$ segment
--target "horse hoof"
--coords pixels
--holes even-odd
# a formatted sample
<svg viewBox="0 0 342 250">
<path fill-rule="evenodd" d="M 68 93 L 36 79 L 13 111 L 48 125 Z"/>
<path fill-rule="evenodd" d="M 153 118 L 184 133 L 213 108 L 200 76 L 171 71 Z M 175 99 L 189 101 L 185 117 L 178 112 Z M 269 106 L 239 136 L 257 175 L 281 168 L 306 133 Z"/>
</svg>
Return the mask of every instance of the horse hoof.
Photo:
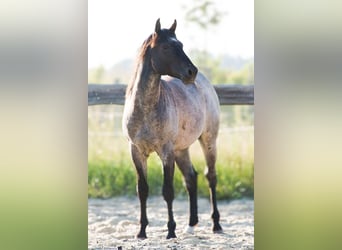
<svg viewBox="0 0 342 250">
<path fill-rule="evenodd" d="M 213 231 L 215 234 L 219 234 L 223 233 L 223 231 L 222 227 L 218 224 L 219 225 L 215 225 L 213 229 Z"/>
<path fill-rule="evenodd" d="M 195 226 L 187 226 L 184 230 L 183 232 L 187 234 L 194 234 L 195 228 Z"/>
<path fill-rule="evenodd" d="M 223 234 L 223 229 L 221 228 L 217 229 L 215 229 L 213 230 L 214 234 Z"/>
<path fill-rule="evenodd" d="M 223 234 L 224 233 L 222 229 L 220 230 L 216 230 L 212 232 L 215 234 Z"/>
<path fill-rule="evenodd" d="M 169 233 L 166 238 L 166 239 L 177 238 L 175 234 L 176 233 Z"/>
<path fill-rule="evenodd" d="M 135 237 L 138 239 L 139 239 L 143 240 L 147 238 L 146 233 L 140 233 Z"/>
</svg>

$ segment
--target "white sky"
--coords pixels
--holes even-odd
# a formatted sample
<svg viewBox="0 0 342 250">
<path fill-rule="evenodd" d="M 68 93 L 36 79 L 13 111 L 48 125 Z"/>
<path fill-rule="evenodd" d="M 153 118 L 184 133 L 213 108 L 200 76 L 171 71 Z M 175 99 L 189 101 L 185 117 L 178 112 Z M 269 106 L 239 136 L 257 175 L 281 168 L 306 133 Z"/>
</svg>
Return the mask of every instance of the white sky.
<svg viewBox="0 0 342 250">
<path fill-rule="evenodd" d="M 219 10 L 227 12 L 219 26 L 206 32 L 202 30 L 197 30 L 196 26 L 187 24 L 184 20 L 185 11 L 181 8 L 186 4 L 189 5 L 193 1 L 175 0 L 142 0 L 88 0 L 88 68 L 102 65 L 107 68 L 122 60 L 129 58 L 135 58 L 138 49 L 142 43 L 154 30 L 156 20 L 160 17 L 162 28 L 169 28 L 172 24 L 174 19 L 177 19 L 177 26 L 176 33 L 177 37 L 184 45 L 185 52 L 194 48 L 204 48 L 215 55 L 222 54 L 228 54 L 245 58 L 254 57 L 254 0 L 216 0 Z"/>
</svg>

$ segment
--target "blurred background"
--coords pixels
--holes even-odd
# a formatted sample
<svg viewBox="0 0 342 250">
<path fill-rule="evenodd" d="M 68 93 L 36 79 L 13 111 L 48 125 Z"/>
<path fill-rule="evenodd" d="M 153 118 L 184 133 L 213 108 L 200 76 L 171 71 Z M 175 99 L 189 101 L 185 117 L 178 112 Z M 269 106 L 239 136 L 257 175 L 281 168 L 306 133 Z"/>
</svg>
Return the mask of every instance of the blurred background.
<svg viewBox="0 0 342 250">
<path fill-rule="evenodd" d="M 184 50 L 198 68 L 205 74 L 212 84 L 235 84 L 250 85 L 254 84 L 254 4 L 253 0 L 237 1 L 203 0 L 179 1 L 159 1 L 155 0 L 139 1 L 100 1 L 90 0 L 88 7 L 88 83 L 128 84 L 134 70 L 135 56 L 143 42 L 154 30 L 156 20 L 160 17 L 162 28 L 169 28 L 176 18 L 177 23 L 176 36 L 184 45 Z M 88 106 L 88 197 L 105 198 L 120 195 L 135 195 L 135 171 L 130 158 L 127 140 L 122 136 L 121 122 L 123 106 L 117 105 Z M 230 199 L 254 196 L 254 106 L 238 106 L 221 106 L 221 122 L 218 143 L 218 155 L 217 170 L 219 174 L 218 195 L 219 199 Z M 204 174 L 205 162 L 199 144 L 195 143 L 191 148 L 192 160 L 199 173 L 199 195 L 208 197 L 208 187 Z M 148 175 L 151 194 L 161 195 L 162 164 L 154 153 L 150 158 Z M 175 176 L 175 185 L 176 195 L 186 195 L 180 172 L 177 170 Z"/>
<path fill-rule="evenodd" d="M 0 249 L 87 249 L 87 205 L 89 190 L 87 153 L 91 146 L 87 147 L 88 131 L 87 115 L 92 111 L 87 105 L 87 70 L 102 65 L 106 70 L 117 63 L 115 53 L 107 52 L 110 58 L 109 64 L 99 61 L 87 65 L 87 51 L 91 62 L 92 44 L 92 5 L 96 1 L 68 0 L 53 1 L 33 0 L 2 0 L 0 11 L 0 88 L 1 135 L 0 146 L 0 196 L 1 200 L 0 217 Z M 255 2 L 255 144 L 255 249 L 341 249 L 342 201 L 341 169 L 342 163 L 341 151 L 342 49 L 342 2 L 317 0 L 283 1 L 259 0 Z M 100 37 L 99 50 L 107 41 L 115 46 L 115 41 L 131 41 L 123 38 L 141 32 L 131 49 L 124 51 L 125 58 L 133 58 L 142 41 L 153 31 L 156 18 L 161 17 L 162 27 L 168 27 L 176 17 L 178 21 L 177 35 L 188 51 L 197 39 L 187 43 L 187 34 L 181 34 L 191 26 L 180 19 L 185 13 L 183 8 L 167 19 L 160 15 L 162 7 L 169 10 L 162 12 L 167 16 L 177 1 L 160 1 L 151 10 L 147 1 L 136 1 L 135 6 L 145 15 L 139 19 L 132 15 L 134 8 L 127 10 L 121 8 L 127 1 L 114 1 L 114 8 L 103 9 L 96 19 L 103 19 L 122 14 L 127 17 L 106 28 L 94 28 L 107 31 L 108 37 Z M 240 0 L 233 4 L 243 4 L 239 13 L 244 19 L 237 23 L 230 21 L 235 12 L 220 5 L 219 9 L 228 12 L 221 21 L 228 21 L 219 32 L 212 27 L 208 30 L 207 51 L 220 45 L 209 45 L 209 37 L 225 35 L 226 52 L 234 39 L 241 43 L 252 39 L 240 39 L 246 30 L 244 11 L 250 6 L 249 1 Z M 126 140 L 116 149 L 126 149 Z M 110 34 L 116 34 L 116 39 L 108 40 Z M 196 25 L 192 25 L 190 30 L 201 29 Z M 124 29 L 133 22 L 133 29 Z M 234 28 L 242 32 L 232 34 Z M 225 6 L 232 1 L 221 1 Z M 148 25 L 139 24 L 148 19 Z M 96 50 L 100 58 L 105 57 Z M 106 137 L 96 137 L 101 141 Z M 108 83 L 114 82 L 113 77 Z"/>
</svg>

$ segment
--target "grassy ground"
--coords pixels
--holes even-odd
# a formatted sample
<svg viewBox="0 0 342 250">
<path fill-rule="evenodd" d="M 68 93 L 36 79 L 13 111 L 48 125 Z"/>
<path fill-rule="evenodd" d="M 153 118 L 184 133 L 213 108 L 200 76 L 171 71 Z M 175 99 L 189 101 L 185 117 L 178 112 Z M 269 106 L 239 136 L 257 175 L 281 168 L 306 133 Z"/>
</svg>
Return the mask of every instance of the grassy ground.
<svg viewBox="0 0 342 250">
<path fill-rule="evenodd" d="M 121 131 L 121 120 L 122 106 L 110 106 L 101 106 L 89 107 L 88 122 L 88 197 L 106 198 L 114 196 L 125 195 L 131 196 L 136 195 L 136 188 L 135 171 L 128 150 L 128 144 Z M 254 197 L 254 131 L 253 127 L 239 127 L 232 129 L 225 125 L 234 115 L 229 114 L 233 109 L 223 109 L 222 114 L 223 114 L 221 127 L 218 142 L 218 156 L 216 168 L 218 180 L 217 191 L 217 195 L 219 199 L 231 199 L 243 197 Z M 209 194 L 207 181 L 204 176 L 205 164 L 204 158 L 199 144 L 197 141 L 191 148 L 191 159 L 198 173 L 198 195 L 207 197 Z M 152 154 L 148 160 L 148 180 L 150 195 L 160 195 L 162 188 L 162 170 L 161 163 L 156 154 Z M 174 182 L 176 196 L 187 196 L 180 171 L 176 168 Z M 246 112 L 240 108 L 236 111 L 240 113 Z"/>
</svg>

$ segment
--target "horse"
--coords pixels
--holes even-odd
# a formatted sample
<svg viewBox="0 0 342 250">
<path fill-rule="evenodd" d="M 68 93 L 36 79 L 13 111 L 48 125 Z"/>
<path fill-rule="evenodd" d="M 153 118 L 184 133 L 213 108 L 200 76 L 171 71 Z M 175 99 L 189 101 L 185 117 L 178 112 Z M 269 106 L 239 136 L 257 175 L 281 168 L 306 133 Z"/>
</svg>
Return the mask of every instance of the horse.
<svg viewBox="0 0 342 250">
<path fill-rule="evenodd" d="M 207 166 L 206 177 L 208 181 L 210 190 L 210 198 L 214 233 L 222 233 L 222 228 L 219 222 L 220 217 L 216 200 L 216 190 L 217 180 L 215 168 L 216 156 L 216 140 L 218 135 L 220 106 L 217 95 L 213 87 L 203 74 L 199 73 L 197 68 L 183 51 L 183 45 L 177 38 L 175 32 L 177 24 L 176 19 L 169 29 L 161 29 L 160 18 L 155 23 L 155 30 L 143 43 L 138 54 L 134 74 L 127 88 L 122 123 L 123 131 L 129 142 L 131 157 L 136 169 L 137 187 L 137 192 L 140 202 L 140 230 L 136 238 L 146 239 L 146 229 L 148 222 L 146 211 L 146 206 L 149 188 L 147 181 L 147 157 L 155 151 L 162 161 L 163 169 L 163 182 L 162 193 L 168 209 L 168 230 L 167 239 L 176 238 L 175 230 L 176 226 L 173 215 L 172 205 L 174 198 L 174 189 L 173 182 L 175 162 L 180 169 L 188 193 L 190 206 L 190 214 L 189 223 L 186 232 L 194 233 L 194 226 L 198 223 L 197 200 L 197 173 L 190 160 L 189 147 L 198 139 L 203 150 Z"/>
</svg>

